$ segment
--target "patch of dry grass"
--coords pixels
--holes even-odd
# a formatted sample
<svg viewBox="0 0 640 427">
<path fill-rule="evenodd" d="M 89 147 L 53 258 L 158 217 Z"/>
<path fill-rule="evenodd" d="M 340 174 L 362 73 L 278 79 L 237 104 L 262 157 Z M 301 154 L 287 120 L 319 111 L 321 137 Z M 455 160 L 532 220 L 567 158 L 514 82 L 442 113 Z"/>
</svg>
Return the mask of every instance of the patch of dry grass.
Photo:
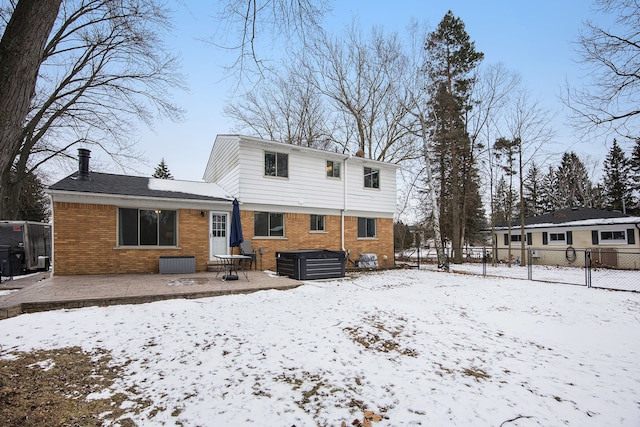
<svg viewBox="0 0 640 427">
<path fill-rule="evenodd" d="M 112 364 L 110 355 L 105 351 L 97 351 L 91 354 L 82 351 L 79 346 L 52 350 L 42 350 L 25 353 L 3 354 L 5 358 L 0 360 L 0 425 L 13 426 L 94 426 L 112 425 L 117 419 L 117 424 L 124 427 L 136 425 L 126 414 L 132 412 L 131 406 L 138 409 L 148 406 L 149 402 L 139 401 L 132 402 L 130 397 L 123 394 L 104 393 L 95 398 L 86 399 L 90 394 L 102 392 L 111 387 L 120 374 L 120 367 Z M 121 408 L 123 402 L 127 402 L 127 412 Z"/>
</svg>

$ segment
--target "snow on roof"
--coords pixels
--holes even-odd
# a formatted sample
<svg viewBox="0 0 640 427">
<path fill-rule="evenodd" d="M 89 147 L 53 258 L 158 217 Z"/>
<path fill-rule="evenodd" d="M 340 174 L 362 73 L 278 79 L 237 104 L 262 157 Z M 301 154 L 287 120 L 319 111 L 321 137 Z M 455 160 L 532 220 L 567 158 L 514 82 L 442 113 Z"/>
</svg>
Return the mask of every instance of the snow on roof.
<svg viewBox="0 0 640 427">
<path fill-rule="evenodd" d="M 564 223 L 553 223 L 549 222 L 547 223 L 531 224 L 525 225 L 525 229 L 544 228 L 576 227 L 587 226 L 609 225 L 626 224 L 640 224 L 640 217 L 628 216 L 630 217 L 604 218 L 588 219 L 584 220 L 563 222 Z M 508 228 L 506 227 L 496 227 L 496 229 L 505 230 Z M 518 227 L 520 225 L 516 225 L 511 228 Z"/>
<path fill-rule="evenodd" d="M 165 179 L 153 178 L 149 178 L 148 185 L 149 190 L 167 191 L 192 194 L 211 197 L 227 199 L 232 199 L 234 198 L 218 185 L 214 183 L 205 182 L 189 181 Z"/>
</svg>

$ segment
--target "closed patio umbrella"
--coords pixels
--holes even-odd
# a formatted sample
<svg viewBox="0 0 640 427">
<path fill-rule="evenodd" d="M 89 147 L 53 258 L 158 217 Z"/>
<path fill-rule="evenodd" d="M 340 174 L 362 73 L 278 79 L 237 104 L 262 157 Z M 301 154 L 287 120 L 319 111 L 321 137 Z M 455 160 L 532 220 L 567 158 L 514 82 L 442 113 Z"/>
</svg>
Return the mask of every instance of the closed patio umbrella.
<svg viewBox="0 0 640 427">
<path fill-rule="evenodd" d="M 230 247 L 238 247 L 243 241 L 243 235 L 240 216 L 239 203 L 237 199 L 234 199 L 233 203 L 233 207 L 231 220 L 230 239 Z"/>
</svg>

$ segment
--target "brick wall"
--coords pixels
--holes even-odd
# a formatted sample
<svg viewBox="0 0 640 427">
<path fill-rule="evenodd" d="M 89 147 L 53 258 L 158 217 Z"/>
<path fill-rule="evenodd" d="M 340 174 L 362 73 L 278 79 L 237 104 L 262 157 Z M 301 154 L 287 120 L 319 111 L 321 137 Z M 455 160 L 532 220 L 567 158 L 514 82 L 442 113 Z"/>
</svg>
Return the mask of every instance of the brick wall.
<svg viewBox="0 0 640 427">
<path fill-rule="evenodd" d="M 207 216 L 202 217 L 199 210 L 178 210 L 178 249 L 161 249 L 117 248 L 117 206 L 54 202 L 54 275 L 137 273 L 158 273 L 158 260 L 160 256 L 196 256 L 196 271 L 205 271 L 209 255 L 209 221 Z M 285 227 L 286 239 L 277 239 L 254 238 L 254 211 L 240 211 L 245 240 L 250 240 L 256 252 L 263 246 L 262 269 L 276 270 L 275 252 L 279 251 L 302 249 L 318 249 L 341 250 L 341 216 L 325 216 L 325 233 L 310 232 L 310 219 L 308 214 L 285 214 Z M 357 239 L 357 217 L 347 216 L 345 220 L 345 248 L 350 250 L 350 260 L 357 261 L 361 253 L 376 253 L 380 267 L 393 266 L 393 219 L 376 219 L 378 239 Z M 261 257 L 258 253 L 258 266 Z M 348 262 L 347 267 L 354 266 Z"/>
<path fill-rule="evenodd" d="M 160 256 L 196 256 L 196 270 L 201 271 L 205 270 L 209 255 L 209 231 L 208 218 L 200 216 L 200 210 L 178 210 L 178 249 L 125 249 L 117 248 L 117 207 L 113 206 L 59 202 L 54 202 L 54 275 L 134 273 L 158 273 L 158 260 Z"/>
<path fill-rule="evenodd" d="M 251 240 L 252 248 L 257 252 L 258 265 L 260 269 L 260 255 L 258 251 L 261 246 L 264 250 L 262 258 L 262 268 L 275 271 L 276 267 L 275 253 L 281 251 L 303 249 L 318 249 L 341 250 L 341 216 L 325 216 L 325 233 L 310 232 L 310 214 L 296 214 L 290 213 L 284 215 L 286 239 L 253 237 L 254 227 L 254 211 L 241 211 L 241 218 L 245 240 Z M 394 262 L 393 239 L 393 219 L 377 218 L 376 222 L 378 239 L 357 239 L 357 217 L 345 216 L 345 248 L 351 251 L 349 257 L 354 262 L 358 260 L 361 253 L 377 253 L 379 267 L 392 267 Z M 347 267 L 354 267 L 351 263 L 347 262 Z"/>
</svg>

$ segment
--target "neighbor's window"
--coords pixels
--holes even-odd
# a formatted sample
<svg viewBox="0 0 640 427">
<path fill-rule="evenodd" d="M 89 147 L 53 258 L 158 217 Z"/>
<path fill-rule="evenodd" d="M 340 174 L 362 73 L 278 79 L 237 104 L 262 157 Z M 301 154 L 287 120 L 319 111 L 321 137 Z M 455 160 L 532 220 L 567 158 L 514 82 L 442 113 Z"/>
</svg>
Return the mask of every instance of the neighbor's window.
<svg viewBox="0 0 640 427">
<path fill-rule="evenodd" d="M 375 169 L 368 167 L 364 167 L 364 186 L 368 188 L 379 188 L 379 169 Z"/>
<path fill-rule="evenodd" d="M 358 217 L 358 238 L 376 238 L 376 218 L 366 218 Z"/>
<path fill-rule="evenodd" d="M 600 231 L 600 239 L 602 243 L 608 242 L 609 243 L 626 242 L 626 231 Z"/>
<path fill-rule="evenodd" d="M 262 237 L 279 237 L 284 236 L 284 215 L 281 213 L 259 212 L 254 212 L 254 235 Z"/>
<path fill-rule="evenodd" d="M 520 235 L 516 235 L 512 234 L 511 237 L 511 242 L 521 242 L 522 240 L 522 236 Z"/>
<path fill-rule="evenodd" d="M 549 239 L 552 244 L 554 242 L 559 243 L 565 243 L 566 241 L 566 237 L 565 233 L 549 233 Z"/>
<path fill-rule="evenodd" d="M 161 210 L 135 209 L 119 208 L 119 222 L 118 239 L 120 246 L 176 246 L 177 226 L 177 213 L 173 210 Z"/>
<path fill-rule="evenodd" d="M 325 231 L 325 216 L 323 215 L 312 215 L 314 214 L 310 215 L 310 230 L 313 231 Z"/>
<path fill-rule="evenodd" d="M 265 152 L 265 176 L 288 177 L 288 154 L 283 153 L 271 152 Z"/>
<path fill-rule="evenodd" d="M 336 178 L 340 178 L 340 168 L 341 164 L 340 162 L 330 161 L 326 161 L 326 176 L 329 177 Z"/>
</svg>

